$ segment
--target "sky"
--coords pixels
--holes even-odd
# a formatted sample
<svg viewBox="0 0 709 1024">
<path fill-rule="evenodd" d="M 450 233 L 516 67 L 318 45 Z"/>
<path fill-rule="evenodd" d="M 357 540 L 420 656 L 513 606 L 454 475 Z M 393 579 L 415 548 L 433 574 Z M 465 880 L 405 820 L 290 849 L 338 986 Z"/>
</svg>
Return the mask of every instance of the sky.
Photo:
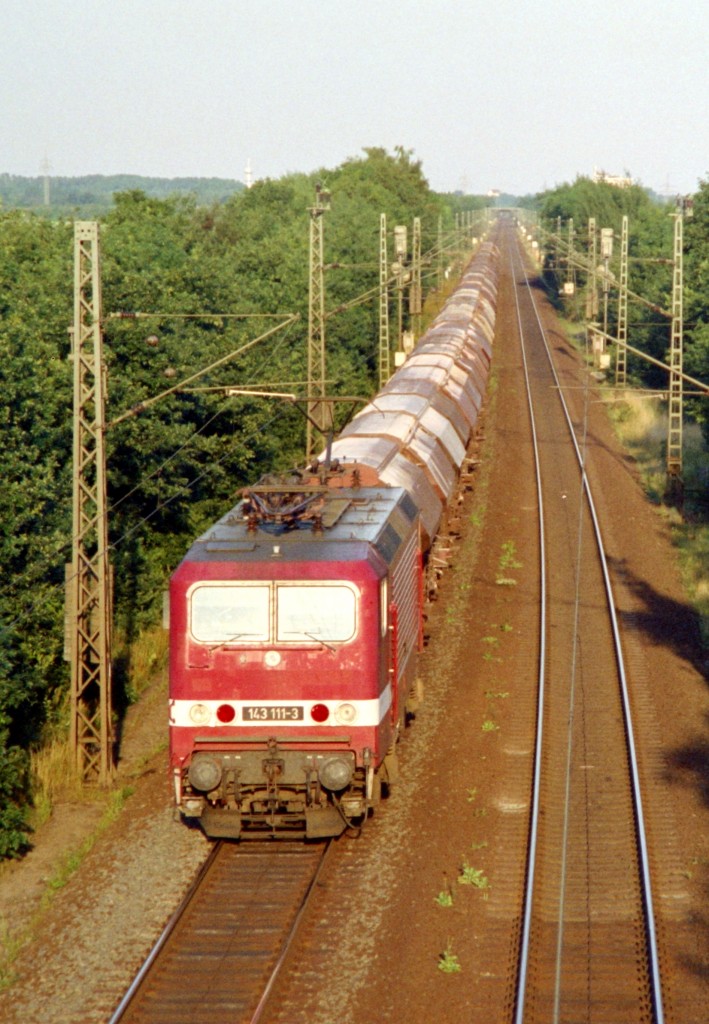
<svg viewBox="0 0 709 1024">
<path fill-rule="evenodd" d="M 202 0 L 4 0 L 0 46 L 0 172 L 36 177 L 47 161 L 54 176 L 125 173 L 163 177 L 217 177 L 242 179 L 248 163 L 255 179 L 333 167 L 371 146 L 412 149 L 433 189 L 440 191 L 534 193 L 601 169 L 610 174 L 626 174 L 658 192 L 690 193 L 709 176 L 709 4 L 704 0 L 546 0 L 535 5 L 519 0 Z"/>
</svg>

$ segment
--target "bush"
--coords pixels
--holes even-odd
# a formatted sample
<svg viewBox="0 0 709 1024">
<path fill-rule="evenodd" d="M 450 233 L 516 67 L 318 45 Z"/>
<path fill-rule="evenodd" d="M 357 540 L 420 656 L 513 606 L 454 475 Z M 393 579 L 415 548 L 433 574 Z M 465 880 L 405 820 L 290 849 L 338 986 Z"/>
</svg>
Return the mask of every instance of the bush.
<svg viewBox="0 0 709 1024">
<path fill-rule="evenodd" d="M 26 818 L 27 808 L 23 796 L 27 789 L 29 759 L 27 754 L 17 746 L 8 746 L 8 731 L 3 722 L 0 728 L 0 859 L 18 857 L 27 851 L 30 847 L 28 836 L 31 830 Z"/>
</svg>

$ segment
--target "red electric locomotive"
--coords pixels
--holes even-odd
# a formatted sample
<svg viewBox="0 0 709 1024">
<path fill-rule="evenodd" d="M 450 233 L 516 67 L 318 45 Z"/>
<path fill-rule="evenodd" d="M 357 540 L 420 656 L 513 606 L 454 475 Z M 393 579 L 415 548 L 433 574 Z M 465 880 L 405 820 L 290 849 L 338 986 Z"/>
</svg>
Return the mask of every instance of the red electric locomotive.
<svg viewBox="0 0 709 1024">
<path fill-rule="evenodd" d="M 421 573 L 418 510 L 402 488 L 337 488 L 290 479 L 251 488 L 242 504 L 196 542 L 171 580 L 171 750 L 178 804 L 185 815 L 198 817 L 209 836 L 235 836 L 271 832 L 317 836 L 335 835 L 377 803 L 382 779 L 390 779 L 395 771 L 394 745 L 411 689 L 421 626 Z"/>
<path fill-rule="evenodd" d="M 332 836 L 363 820 L 379 799 L 382 783 L 391 783 L 397 775 L 396 743 L 406 716 L 417 705 L 416 664 L 422 637 L 423 559 L 439 527 L 446 504 L 450 500 L 480 408 L 491 355 L 495 300 L 497 249 L 482 245 L 459 287 L 403 367 L 340 436 L 316 472 L 304 471 L 264 480 L 194 544 L 172 578 L 170 594 L 170 752 L 177 804 L 185 817 L 198 819 L 207 834 L 214 837 L 279 836 Z"/>
</svg>

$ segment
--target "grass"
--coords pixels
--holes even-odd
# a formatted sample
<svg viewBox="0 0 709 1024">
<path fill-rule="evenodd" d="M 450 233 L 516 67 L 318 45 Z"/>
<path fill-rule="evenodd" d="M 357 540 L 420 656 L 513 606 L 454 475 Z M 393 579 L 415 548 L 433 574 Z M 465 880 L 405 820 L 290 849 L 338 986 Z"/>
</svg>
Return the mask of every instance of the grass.
<svg viewBox="0 0 709 1024">
<path fill-rule="evenodd" d="M 679 552 L 680 566 L 685 588 L 698 614 L 704 649 L 709 651 L 709 523 L 684 523 L 673 525 L 672 535 Z"/>
<path fill-rule="evenodd" d="M 54 897 L 71 879 L 99 838 L 120 813 L 133 790 L 130 785 L 108 791 L 82 785 L 77 773 L 74 754 L 69 737 L 69 699 L 61 706 L 47 709 L 48 724 L 45 728 L 40 746 L 30 752 L 30 767 L 32 779 L 33 808 L 30 818 L 30 826 L 36 830 L 49 819 L 58 802 L 95 803 L 101 816 L 90 835 L 79 846 L 60 861 L 47 881 L 35 916 L 20 934 L 10 934 L 7 923 L 0 918 L 0 992 L 12 982 L 12 965 L 19 952 L 32 937 L 39 926 L 39 919 Z M 117 645 L 118 658 L 127 669 L 123 685 L 128 702 L 136 701 L 167 663 L 167 633 L 157 628 L 144 633 L 128 650 Z"/>
<path fill-rule="evenodd" d="M 709 651 L 709 513 L 698 502 L 693 506 L 694 495 L 706 495 L 709 484 L 709 456 L 698 425 L 685 425 L 683 460 L 685 492 L 687 497 L 684 518 L 676 509 L 662 504 L 666 488 L 665 457 L 667 433 L 667 410 L 656 400 L 626 392 L 622 401 L 617 401 L 615 392 L 608 388 L 604 393 L 610 418 L 620 442 L 635 460 L 646 493 L 660 507 L 661 513 L 669 523 L 673 540 L 678 552 L 685 590 L 697 613 L 704 647 Z"/>
<path fill-rule="evenodd" d="M 135 703 L 140 696 L 155 679 L 157 674 L 166 668 L 168 656 L 168 631 L 161 627 L 155 626 L 143 632 L 128 645 L 118 638 L 117 649 L 117 659 L 121 661 L 125 667 L 124 692 L 129 703 Z"/>
<path fill-rule="evenodd" d="M 84 791 L 76 771 L 73 751 L 70 745 L 68 734 L 68 726 L 54 725 L 46 732 L 44 742 L 40 748 L 31 752 L 30 756 L 34 809 L 31 820 L 32 827 L 36 829 L 49 819 L 54 805 L 59 799 L 79 801 L 84 797 Z"/>
<path fill-rule="evenodd" d="M 453 952 L 451 940 L 449 940 L 445 950 L 439 954 L 438 969 L 444 973 L 450 974 L 460 972 L 462 968 L 459 962 L 457 955 Z"/>
<path fill-rule="evenodd" d="M 29 822 L 35 830 L 48 820 L 56 803 L 61 800 L 78 801 L 93 798 L 90 791 L 83 787 L 77 775 L 73 752 L 69 737 L 69 704 L 67 699 L 63 706 L 52 712 L 50 725 L 45 729 L 41 745 L 29 754 L 34 808 Z M 156 627 L 145 632 L 128 649 L 117 642 L 117 660 L 127 667 L 124 683 L 124 692 L 129 703 L 136 702 L 167 664 L 167 631 Z"/>
<path fill-rule="evenodd" d="M 48 906 L 55 893 L 65 886 L 81 865 L 86 857 L 105 830 L 117 819 L 124 807 L 126 800 L 134 793 L 134 787 L 126 786 L 108 793 L 104 812 L 95 829 L 77 849 L 64 857 L 48 881 L 46 891 L 42 901 L 42 908 Z"/>
<path fill-rule="evenodd" d="M 0 919 L 0 992 L 6 990 L 14 980 L 12 965 L 21 951 L 34 937 L 40 928 L 42 915 L 48 909 L 57 893 L 66 886 L 100 837 L 123 810 L 126 801 L 134 792 L 133 787 L 123 787 L 106 794 L 105 792 L 100 795 L 105 801 L 106 806 L 100 819 L 93 831 L 78 848 L 65 856 L 59 863 L 46 883 L 46 887 L 39 904 L 39 908 L 27 925 L 21 932 L 10 934 L 6 920 Z"/>
<path fill-rule="evenodd" d="M 453 905 L 453 898 L 452 893 L 448 890 L 441 890 L 434 899 L 434 901 L 439 907 L 448 908 Z"/>
<path fill-rule="evenodd" d="M 470 886 L 485 891 L 489 890 L 490 886 L 489 880 L 482 869 L 475 868 L 466 861 L 465 861 L 462 866 L 457 880 L 458 884 Z"/>
</svg>

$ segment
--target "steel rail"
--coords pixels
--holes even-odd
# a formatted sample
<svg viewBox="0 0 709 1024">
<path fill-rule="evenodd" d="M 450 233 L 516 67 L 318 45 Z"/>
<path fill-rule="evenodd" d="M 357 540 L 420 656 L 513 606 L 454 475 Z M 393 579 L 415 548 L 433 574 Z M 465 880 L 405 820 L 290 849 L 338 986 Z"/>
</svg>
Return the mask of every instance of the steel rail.
<svg viewBox="0 0 709 1024">
<path fill-rule="evenodd" d="M 632 792 L 642 888 L 643 908 L 646 923 L 651 994 L 656 1024 L 664 1024 L 664 1012 L 650 868 L 638 762 L 626 672 L 615 600 L 598 517 L 583 458 L 553 359 L 525 268 L 520 262 L 532 306 L 541 334 L 549 362 L 581 471 L 582 483 L 592 521 L 604 582 L 617 662 L 632 783 Z M 518 986 L 517 999 L 517 1021 L 521 1022 L 520 1010 L 524 1004 L 524 990 Z M 525 928 L 527 923 L 525 911 Z"/>
<path fill-rule="evenodd" d="M 219 856 L 223 843 L 217 841 L 208 857 L 198 871 L 187 892 L 165 926 L 107 1024 L 119 1024 L 130 1009 L 133 1001 L 149 977 L 157 959 L 179 924 L 183 916 L 197 895 L 201 887 L 209 876 Z M 260 1021 L 269 998 L 298 931 L 314 888 L 322 872 L 333 841 L 328 839 L 322 846 L 322 853 L 304 892 L 297 910 L 281 942 L 276 961 L 270 971 L 256 1006 L 247 1019 L 250 1024 L 256 1024 Z"/>
<path fill-rule="evenodd" d="M 181 902 L 171 916 L 110 1019 L 107 1024 L 118 1024 L 132 1000 L 150 971 L 161 950 L 175 929 L 180 919 L 204 880 L 218 856 L 222 843 L 216 842 L 209 855 L 199 869 Z"/>
<path fill-rule="evenodd" d="M 265 985 L 257 1006 L 250 1018 L 249 1024 L 257 1024 L 261 1019 L 264 1010 L 280 972 L 292 945 L 299 928 L 313 890 L 319 878 L 333 843 L 333 839 L 328 839 L 324 845 L 323 854 L 318 864 L 288 933 L 285 938 L 278 958 Z"/>
<path fill-rule="evenodd" d="M 524 998 L 529 961 L 529 943 L 531 927 L 540 808 L 543 726 L 545 694 L 546 639 L 547 590 L 546 581 L 546 544 L 540 455 L 527 358 L 523 339 L 524 335 L 516 286 L 514 290 L 520 344 L 525 380 L 534 459 L 539 520 L 540 574 L 540 640 L 535 748 L 532 789 L 532 801 L 525 896 L 515 1018 L 515 1024 L 523 1024 Z M 510 255 L 510 268 L 514 280 L 513 259 Z"/>
</svg>

